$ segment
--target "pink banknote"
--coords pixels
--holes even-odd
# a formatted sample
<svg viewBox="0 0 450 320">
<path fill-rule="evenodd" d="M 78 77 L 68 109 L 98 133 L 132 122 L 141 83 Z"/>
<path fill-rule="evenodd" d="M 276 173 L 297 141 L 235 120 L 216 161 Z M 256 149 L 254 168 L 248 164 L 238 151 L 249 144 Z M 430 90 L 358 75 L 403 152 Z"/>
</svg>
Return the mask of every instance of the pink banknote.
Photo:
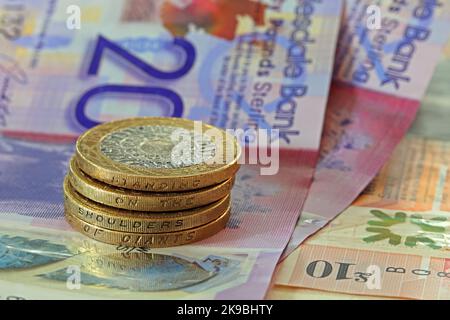
<svg viewBox="0 0 450 320">
<path fill-rule="evenodd" d="M 145 298 L 263 298 L 279 258 L 294 228 L 311 181 L 317 158 L 332 70 L 342 3 L 338 1 L 202 1 L 129 0 L 117 2 L 80 0 L 74 8 L 71 1 L 30 1 L 22 6 L 10 6 L 6 0 L 0 0 L 0 9 L 7 17 L 23 17 L 4 35 L 0 34 L 0 80 L 3 85 L 5 99 L 0 102 L 0 132 L 6 137 L 0 140 L 0 183 L 9 187 L 0 189 L 0 245 L 15 249 L 12 254 L 0 259 L 0 269 L 24 269 L 7 278 L 0 274 L 0 280 L 9 283 L 1 286 L 2 295 L 15 294 L 32 298 L 42 285 L 49 289 L 49 296 L 74 295 L 114 297 L 117 291 L 142 291 Z M 159 289 L 151 286 L 142 288 L 139 284 L 149 270 L 137 275 L 133 271 L 133 261 L 126 260 L 118 248 L 100 249 L 99 260 L 116 261 L 117 249 L 121 253 L 118 265 L 130 265 L 129 272 L 101 277 L 94 273 L 88 248 L 99 246 L 81 237 L 88 245 L 79 245 L 80 237 L 65 223 L 62 201 L 62 182 L 73 147 L 70 143 L 82 132 L 100 122 L 126 117 L 151 115 L 184 117 L 207 122 L 224 128 L 261 129 L 274 133 L 273 172 L 268 175 L 263 174 L 266 163 L 251 164 L 245 161 L 233 187 L 231 219 L 226 229 L 215 236 L 195 245 L 149 252 L 177 258 L 160 258 L 168 265 L 185 265 L 186 273 L 174 273 L 179 278 L 165 282 L 178 285 L 169 292 L 149 293 Z M 68 292 L 65 288 L 66 274 L 63 268 L 84 255 L 88 258 L 73 263 L 82 267 L 82 291 Z M 77 21 L 69 18 L 80 9 L 82 16 L 80 28 L 67 29 Z M 134 275 L 137 287 L 128 288 L 125 280 Z M 172 276 L 163 268 L 158 268 L 161 278 Z M 205 21 L 203 13 L 213 17 Z M 109 289 L 99 291 L 98 285 Z"/>
<path fill-rule="evenodd" d="M 285 252 L 284 258 L 309 236 L 320 229 L 350 205 L 382 167 L 413 121 L 450 32 L 450 3 L 446 2 L 417 0 L 407 2 L 378 1 L 376 6 L 372 1 L 346 0 L 345 5 L 345 12 L 341 28 L 336 57 L 333 83 L 329 100 L 320 150 L 320 158 L 308 196 L 303 209 L 302 215 Z M 379 26 L 375 23 L 378 12 L 380 19 Z"/>
</svg>

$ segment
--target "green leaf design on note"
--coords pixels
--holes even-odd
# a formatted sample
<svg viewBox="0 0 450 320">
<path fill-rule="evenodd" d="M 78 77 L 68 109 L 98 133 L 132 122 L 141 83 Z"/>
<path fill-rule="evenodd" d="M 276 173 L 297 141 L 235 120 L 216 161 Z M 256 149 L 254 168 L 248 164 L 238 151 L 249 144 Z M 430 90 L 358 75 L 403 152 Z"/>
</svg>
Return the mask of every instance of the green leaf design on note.
<svg viewBox="0 0 450 320">
<path fill-rule="evenodd" d="M 370 213 L 379 220 L 369 220 L 367 223 L 366 231 L 373 234 L 362 239 L 367 243 L 373 243 L 387 240 L 390 245 L 398 246 L 403 243 L 406 247 L 416 247 L 419 243 L 433 249 L 440 249 L 445 246 L 445 242 L 446 228 L 449 224 L 446 217 L 439 216 L 427 219 L 418 214 L 414 214 L 409 217 L 405 212 L 397 212 L 392 216 L 380 210 L 371 210 Z M 400 234 L 393 230 L 395 227 L 403 224 L 409 224 L 412 226 L 419 227 L 419 231 L 414 231 L 414 228 L 411 228 L 411 234 Z M 409 230 L 407 225 L 405 230 Z"/>
</svg>

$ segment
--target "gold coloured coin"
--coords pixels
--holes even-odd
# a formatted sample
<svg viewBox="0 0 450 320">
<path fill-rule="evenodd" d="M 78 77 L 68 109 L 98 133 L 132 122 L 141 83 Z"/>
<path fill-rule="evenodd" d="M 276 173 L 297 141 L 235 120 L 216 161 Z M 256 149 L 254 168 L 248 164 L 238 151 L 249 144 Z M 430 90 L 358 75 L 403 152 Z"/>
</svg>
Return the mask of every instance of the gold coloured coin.
<svg viewBox="0 0 450 320">
<path fill-rule="evenodd" d="M 75 230 L 95 240 L 111 244 L 138 247 L 158 248 L 175 246 L 192 243 L 212 236 L 216 234 L 221 230 L 225 228 L 230 216 L 230 208 L 224 214 L 214 221 L 199 227 L 186 230 L 168 233 L 143 234 L 135 233 L 130 233 L 113 231 L 93 225 L 79 219 L 67 211 L 65 213 L 66 220 Z"/>
<path fill-rule="evenodd" d="M 164 213 L 158 213 L 131 211 L 104 206 L 88 199 L 77 193 L 66 178 L 64 182 L 65 212 L 96 227 L 103 228 L 115 231 L 121 231 L 129 233 L 164 233 L 190 229 L 207 224 L 217 219 L 225 213 L 230 205 L 230 196 L 228 195 L 222 199 L 209 205 L 198 208 L 176 212 Z"/>
<path fill-rule="evenodd" d="M 76 163 L 76 159 L 72 158 L 70 162 L 68 175 L 70 183 L 75 190 L 83 196 L 89 199 L 102 204 L 114 207 L 128 210 L 145 211 L 152 211 L 156 212 L 163 211 L 177 211 L 200 207 L 214 202 L 227 196 L 230 192 L 234 181 L 234 177 L 223 182 L 215 186 L 204 188 L 198 190 L 175 193 L 160 193 L 130 190 L 125 189 L 118 187 L 113 187 L 92 178 L 79 169 Z"/>
<path fill-rule="evenodd" d="M 103 124 L 86 131 L 78 140 L 76 146 L 77 163 L 82 171 L 94 178 L 111 185 L 128 189 L 158 192 L 184 191 L 198 189 L 218 184 L 234 176 L 239 168 L 238 160 L 241 152 L 240 147 L 235 137 L 213 126 L 185 119 L 175 118 L 167 118 L 148 117 L 122 120 Z"/>
</svg>

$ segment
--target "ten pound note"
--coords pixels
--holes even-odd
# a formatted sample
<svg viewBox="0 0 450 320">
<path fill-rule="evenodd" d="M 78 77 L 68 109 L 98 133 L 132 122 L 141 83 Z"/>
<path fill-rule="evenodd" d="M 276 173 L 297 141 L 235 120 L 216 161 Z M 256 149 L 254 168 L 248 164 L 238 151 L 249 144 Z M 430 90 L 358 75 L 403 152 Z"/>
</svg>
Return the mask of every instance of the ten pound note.
<svg viewBox="0 0 450 320">
<path fill-rule="evenodd" d="M 263 298 L 278 260 L 294 228 L 311 180 L 317 157 L 331 76 L 342 1 L 309 0 L 269 1 L 216 0 L 164 1 L 144 0 L 110 1 L 72 1 L 60 0 L 20 1 L 0 0 L 0 111 L 0 185 L 9 187 L 0 189 L 0 207 L 1 213 L 0 248 L 8 248 L 0 258 L 2 296 L 16 295 L 27 298 L 61 297 L 218 298 Z M 73 146 L 71 142 L 83 131 L 101 122 L 118 118 L 144 115 L 185 117 L 206 122 L 225 128 L 254 130 L 269 133 L 270 156 L 251 158 L 249 152 L 235 183 L 230 223 L 224 231 L 198 245 L 149 252 L 140 249 L 106 246 L 92 242 L 71 230 L 63 219 L 61 184 Z"/>
</svg>

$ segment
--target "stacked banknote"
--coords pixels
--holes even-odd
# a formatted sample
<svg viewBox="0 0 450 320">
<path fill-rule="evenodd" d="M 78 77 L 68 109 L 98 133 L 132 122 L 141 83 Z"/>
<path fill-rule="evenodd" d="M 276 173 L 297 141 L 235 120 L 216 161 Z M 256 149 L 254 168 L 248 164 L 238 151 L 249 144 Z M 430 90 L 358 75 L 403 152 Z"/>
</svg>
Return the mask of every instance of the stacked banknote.
<svg viewBox="0 0 450 320">
<path fill-rule="evenodd" d="M 449 41 L 424 98 L 417 118 L 407 135 L 392 153 L 389 160 L 359 197 L 336 219 L 312 237 L 307 240 L 280 264 L 274 280 L 276 284 L 268 294 L 268 299 L 366 299 L 375 298 L 450 299 L 450 262 L 448 258 L 450 221 L 449 189 L 450 185 L 448 162 L 450 151 L 448 123 L 450 115 L 450 93 L 447 88 L 450 80 L 450 45 Z M 332 266 L 334 274 L 322 278 L 316 278 L 322 264 L 337 262 Z M 347 277 L 338 277 L 339 263 L 348 264 Z M 306 213 L 299 224 L 304 226 L 318 218 Z M 311 272 L 317 259 L 325 261 L 318 263 L 316 273 Z M 366 279 L 357 277 L 365 274 Z M 309 274 L 305 269 L 310 265 Z"/>
<path fill-rule="evenodd" d="M 87 131 L 77 140 L 76 154 L 70 161 L 68 174 L 63 182 L 65 215 L 66 219 L 74 229 L 96 240 L 111 244 L 153 248 L 174 246 L 190 243 L 212 236 L 225 227 L 230 217 L 230 194 L 235 174 L 239 168 L 238 160 L 240 152 L 239 145 L 234 137 L 215 127 L 183 119 L 149 117 L 111 122 Z"/>
</svg>

